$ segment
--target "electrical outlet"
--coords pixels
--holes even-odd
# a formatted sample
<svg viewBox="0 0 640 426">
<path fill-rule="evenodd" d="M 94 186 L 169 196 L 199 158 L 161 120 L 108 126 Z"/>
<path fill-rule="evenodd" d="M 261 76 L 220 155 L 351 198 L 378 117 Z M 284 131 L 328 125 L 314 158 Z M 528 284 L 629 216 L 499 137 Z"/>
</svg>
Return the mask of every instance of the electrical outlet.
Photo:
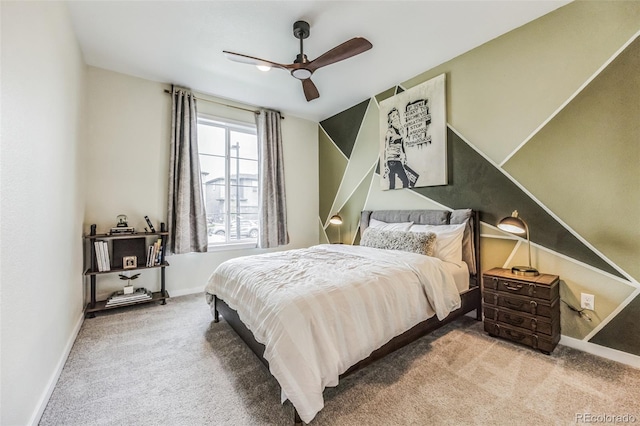
<svg viewBox="0 0 640 426">
<path fill-rule="evenodd" d="M 591 294 L 581 293 L 581 308 L 584 309 L 592 310 L 592 312 L 595 308 L 595 296 Z"/>
</svg>

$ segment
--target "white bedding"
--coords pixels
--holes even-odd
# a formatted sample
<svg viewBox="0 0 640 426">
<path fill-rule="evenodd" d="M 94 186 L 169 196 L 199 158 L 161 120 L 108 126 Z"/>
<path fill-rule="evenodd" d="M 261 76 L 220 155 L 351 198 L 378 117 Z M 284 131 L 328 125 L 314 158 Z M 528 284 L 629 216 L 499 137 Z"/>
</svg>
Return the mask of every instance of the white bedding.
<svg viewBox="0 0 640 426">
<path fill-rule="evenodd" d="M 310 422 L 324 405 L 322 392 L 326 386 L 337 386 L 339 375 L 391 339 L 435 314 L 441 319 L 460 306 L 460 296 L 450 269 L 440 259 L 412 253 L 346 245 L 321 245 L 308 248 L 232 259 L 220 265 L 211 276 L 206 287 L 207 299 L 213 306 L 213 294 L 225 301 L 253 333 L 257 341 L 265 345 L 264 357 L 269 363 L 270 370 L 281 386 L 283 402 L 289 398 L 304 422 Z"/>
<path fill-rule="evenodd" d="M 470 274 L 468 266 L 464 261 L 457 262 L 459 263 L 443 262 L 443 263 L 448 270 L 452 273 L 455 283 L 459 293 L 469 289 L 469 276 Z"/>
</svg>

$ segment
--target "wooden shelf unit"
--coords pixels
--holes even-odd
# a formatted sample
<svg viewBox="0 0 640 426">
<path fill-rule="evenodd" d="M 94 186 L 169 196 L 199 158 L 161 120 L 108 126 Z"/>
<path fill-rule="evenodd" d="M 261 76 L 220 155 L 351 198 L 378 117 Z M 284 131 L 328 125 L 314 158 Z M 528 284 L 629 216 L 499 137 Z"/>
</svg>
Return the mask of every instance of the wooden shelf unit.
<svg viewBox="0 0 640 426">
<path fill-rule="evenodd" d="M 170 233 L 166 230 L 165 223 L 160 223 L 160 231 L 156 232 L 141 232 L 117 234 L 96 234 L 96 224 L 91 225 L 89 234 L 84 236 L 85 241 L 89 243 L 89 256 L 88 267 L 83 274 L 89 277 L 90 283 L 90 300 L 85 309 L 85 317 L 91 318 L 95 317 L 96 312 L 114 309 L 128 306 L 153 302 L 160 302 L 163 306 L 169 297 L 165 283 L 165 268 L 169 266 L 169 263 L 165 261 L 166 243 L 167 237 Z M 160 278 L 161 290 L 158 292 L 152 292 L 152 299 L 142 300 L 137 300 L 113 306 L 106 306 L 106 300 L 102 301 L 96 301 L 96 276 L 137 270 L 154 269 L 160 268 Z M 118 267 L 112 268 L 108 271 L 99 271 L 97 263 L 95 243 L 98 240 L 105 240 L 109 241 L 118 240 L 125 240 L 146 239 L 150 237 L 162 237 L 160 264 L 152 266 L 138 266 L 134 268 L 126 268 Z M 115 260 L 111 254 L 110 256 L 112 263 Z M 113 248 L 111 243 L 109 244 L 112 253 Z M 146 262 L 146 257 L 140 261 Z"/>
</svg>

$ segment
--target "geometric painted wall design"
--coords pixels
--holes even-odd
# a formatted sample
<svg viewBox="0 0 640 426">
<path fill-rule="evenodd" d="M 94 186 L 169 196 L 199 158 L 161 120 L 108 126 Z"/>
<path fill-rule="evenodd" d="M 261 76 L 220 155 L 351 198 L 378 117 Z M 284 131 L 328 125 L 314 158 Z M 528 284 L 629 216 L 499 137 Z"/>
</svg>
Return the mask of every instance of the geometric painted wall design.
<svg viewBox="0 0 640 426">
<path fill-rule="evenodd" d="M 482 221 L 495 226 L 501 218 L 508 216 L 516 209 L 529 226 L 531 241 L 614 275 L 623 276 L 562 226 L 514 183 L 461 139 L 457 134 L 449 129 L 447 136 L 448 140 L 449 184 L 445 186 L 414 188 L 412 190 L 452 208 L 470 207 L 480 211 Z"/>
<path fill-rule="evenodd" d="M 368 106 L 369 99 L 344 111 L 340 117 L 335 117 L 329 118 L 321 122 L 321 125 L 324 130 L 348 159 L 350 157 L 358 134 L 359 127 L 356 123 L 361 123 Z"/>
<path fill-rule="evenodd" d="M 474 150 L 453 131 L 448 128 L 448 185 L 433 187 L 413 188 L 414 191 L 451 208 L 460 208 L 469 207 L 479 211 L 483 222 L 495 225 L 502 218 L 510 215 L 513 210 L 517 209 L 522 217 L 527 221 L 530 229 L 530 237 L 533 242 L 619 277 L 624 277 L 595 253 L 569 232 L 508 178 Z M 354 122 L 352 111 L 348 109 L 348 117 L 342 117 L 340 113 L 330 119 L 332 123 L 344 120 L 358 130 L 361 126 L 361 122 Z M 345 141 L 334 141 L 337 146 L 345 146 Z M 325 126 L 325 120 L 319 124 Z M 367 101 L 358 105 L 366 105 Z M 326 200 L 322 205 L 327 205 Z"/>
<path fill-rule="evenodd" d="M 410 88 L 436 74 L 447 73 L 448 88 L 454 95 L 447 99 L 449 120 L 447 135 L 448 185 L 388 191 L 379 190 L 378 131 L 378 103 L 403 90 L 401 86 L 394 87 L 320 122 L 320 200 L 319 221 L 323 241 L 337 242 L 338 228 L 327 226 L 328 215 L 340 213 L 345 223 L 340 229 L 343 243 L 358 243 L 357 223 L 361 209 L 470 208 L 480 211 L 482 230 L 481 246 L 486 250 L 482 268 L 526 263 L 526 243 L 494 228 L 498 221 L 516 209 L 530 227 L 534 265 L 544 272 L 561 275 L 561 299 L 578 307 L 581 292 L 596 294 L 596 310 L 589 312 L 593 321 L 585 321 L 562 303 L 562 334 L 567 336 L 640 357 L 640 268 L 633 274 L 633 258 L 638 252 L 633 230 L 624 234 L 614 232 L 623 221 L 633 217 L 635 229 L 640 210 L 637 205 L 639 166 L 628 166 L 640 155 L 637 143 L 640 76 L 637 70 L 640 63 L 640 2 L 574 2 L 543 18 L 533 22 L 403 83 Z M 522 78 L 517 65 L 523 57 L 541 71 Z M 589 58 L 567 71 L 564 60 L 577 52 Z M 510 139 L 514 129 L 537 129 L 526 140 Z M 593 184 L 594 167 L 606 160 L 601 180 Z M 546 91 L 559 92 L 553 89 L 571 89 L 549 104 Z M 588 228 L 590 210 L 598 210 L 598 227 Z M 492 69 L 496 78 L 476 73 L 480 69 Z M 539 44 L 541 30 L 547 42 L 556 39 L 563 42 Z M 581 33 L 586 21 L 592 23 L 589 33 Z M 489 154 L 494 151 L 508 153 L 496 159 Z M 497 57 L 505 70 L 494 68 Z M 632 261 L 625 264 L 620 252 Z M 615 226 L 606 224 L 606 220 L 616 221 Z M 478 120 L 476 110 L 486 119 Z M 554 85 L 560 77 L 563 86 Z M 479 135 L 481 144 L 473 144 Z M 541 121 L 531 122 L 532 115 Z M 536 178 L 541 170 L 544 178 Z M 482 94 L 489 94 L 489 103 Z"/>
<path fill-rule="evenodd" d="M 640 356 L 640 334 L 638 331 L 638 320 L 640 317 L 640 297 L 637 297 L 627 305 L 624 309 L 593 337 L 588 341 L 601 345 Z"/>
</svg>

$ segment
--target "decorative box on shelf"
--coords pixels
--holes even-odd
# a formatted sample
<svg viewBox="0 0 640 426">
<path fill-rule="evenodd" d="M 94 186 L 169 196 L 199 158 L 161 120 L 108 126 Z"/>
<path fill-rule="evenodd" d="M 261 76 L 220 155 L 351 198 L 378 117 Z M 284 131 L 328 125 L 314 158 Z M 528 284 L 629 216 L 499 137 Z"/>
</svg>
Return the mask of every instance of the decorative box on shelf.
<svg viewBox="0 0 640 426">
<path fill-rule="evenodd" d="M 513 274 L 509 269 L 495 268 L 483 273 L 483 294 L 484 328 L 491 336 L 503 338 L 529 346 L 549 355 L 554 350 L 560 339 L 560 314 L 559 279 L 558 275 L 542 274 L 535 276 L 526 276 Z"/>
</svg>

